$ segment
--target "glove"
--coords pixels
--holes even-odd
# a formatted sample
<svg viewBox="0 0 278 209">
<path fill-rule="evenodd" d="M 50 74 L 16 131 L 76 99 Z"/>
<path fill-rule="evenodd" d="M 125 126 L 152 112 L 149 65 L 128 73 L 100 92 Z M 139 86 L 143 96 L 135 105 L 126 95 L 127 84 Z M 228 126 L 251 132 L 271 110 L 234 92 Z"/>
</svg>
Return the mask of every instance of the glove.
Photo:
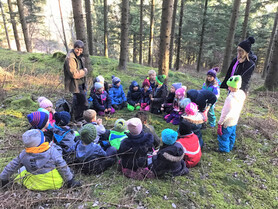
<svg viewBox="0 0 278 209">
<path fill-rule="evenodd" d="M 73 177 L 71 180 L 67 182 L 67 187 L 69 188 L 73 188 L 80 187 L 82 185 L 80 181 L 76 181 Z"/>
<path fill-rule="evenodd" d="M 9 180 L 1 180 L 1 188 L 4 188 L 9 182 Z"/>
<path fill-rule="evenodd" d="M 218 124 L 217 134 L 220 136 L 224 135 L 223 134 L 222 131 L 222 125 Z"/>
</svg>

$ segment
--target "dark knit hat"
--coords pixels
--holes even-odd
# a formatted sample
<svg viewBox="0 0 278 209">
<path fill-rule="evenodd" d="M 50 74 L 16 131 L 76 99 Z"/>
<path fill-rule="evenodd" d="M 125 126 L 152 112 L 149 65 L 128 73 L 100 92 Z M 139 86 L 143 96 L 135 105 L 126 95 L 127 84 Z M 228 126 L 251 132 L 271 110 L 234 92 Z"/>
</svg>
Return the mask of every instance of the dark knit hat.
<svg viewBox="0 0 278 209">
<path fill-rule="evenodd" d="M 116 77 L 113 75 L 112 77 L 112 81 L 113 85 L 115 85 L 119 83 L 120 82 L 121 82 L 120 78 Z"/>
<path fill-rule="evenodd" d="M 245 40 L 238 44 L 238 46 L 242 48 L 243 49 L 248 53 L 251 51 L 251 45 L 255 43 L 255 41 L 254 37 L 247 37 L 249 38 Z"/>
<path fill-rule="evenodd" d="M 160 84 L 162 85 L 164 82 L 166 78 L 166 75 L 160 75 L 156 76 L 156 81 Z"/>
<path fill-rule="evenodd" d="M 59 112 L 56 112 L 54 115 L 54 117 L 56 125 L 61 126 L 66 126 L 69 122 L 71 118 L 70 113 L 66 112 L 67 111 L 63 111 Z"/>
<path fill-rule="evenodd" d="M 186 135 L 192 133 L 191 123 L 187 122 L 189 121 L 183 119 L 183 120 L 180 121 L 178 133 L 179 131 L 180 135 Z"/>
<path fill-rule="evenodd" d="M 142 87 L 146 86 L 150 87 L 150 83 L 148 79 L 145 79 L 142 84 Z"/>
<path fill-rule="evenodd" d="M 74 44 L 74 48 L 83 48 L 84 50 L 84 42 L 80 40 L 77 40 Z"/>
<path fill-rule="evenodd" d="M 28 120 L 30 124 L 31 124 L 33 128 L 38 129 L 43 129 L 47 123 L 49 119 L 49 118 L 48 114 L 44 112 L 37 111 L 32 113 L 31 113 L 27 115 Z"/>
<path fill-rule="evenodd" d="M 209 75 L 215 78 L 216 78 L 216 71 L 214 69 L 210 69 L 207 73 L 207 75 Z"/>
<path fill-rule="evenodd" d="M 91 123 L 89 123 L 82 127 L 81 131 L 80 132 L 81 139 L 83 143 L 88 144 L 89 144 L 95 140 L 97 136 L 97 134 L 96 127 Z"/>
<path fill-rule="evenodd" d="M 177 132 L 173 130 L 168 128 L 169 129 L 164 129 L 161 134 L 162 140 L 163 143 L 167 145 L 172 145 L 176 142 L 178 135 L 178 133 Z"/>
</svg>

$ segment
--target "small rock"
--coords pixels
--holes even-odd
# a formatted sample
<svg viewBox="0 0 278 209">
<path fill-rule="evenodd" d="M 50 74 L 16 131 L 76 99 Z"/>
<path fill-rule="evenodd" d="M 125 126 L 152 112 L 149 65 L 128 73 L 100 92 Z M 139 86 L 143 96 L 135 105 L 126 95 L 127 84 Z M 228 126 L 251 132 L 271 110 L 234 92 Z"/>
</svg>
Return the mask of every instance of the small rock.
<svg viewBox="0 0 278 209">
<path fill-rule="evenodd" d="M 149 194 L 149 193 L 148 189 L 145 193 L 148 194 Z"/>
<path fill-rule="evenodd" d="M 97 201 L 96 200 L 92 206 L 94 207 L 98 206 L 99 202 Z"/>
<path fill-rule="evenodd" d="M 241 199 L 239 199 L 237 201 L 239 205 L 241 203 Z"/>
<path fill-rule="evenodd" d="M 176 206 L 173 202 L 172 204 L 172 207 L 175 208 L 176 208 Z"/>
<path fill-rule="evenodd" d="M 231 162 L 231 159 L 227 159 L 228 162 Z"/>
<path fill-rule="evenodd" d="M 168 196 L 167 198 L 166 194 L 163 198 L 166 200 L 168 200 Z"/>
</svg>

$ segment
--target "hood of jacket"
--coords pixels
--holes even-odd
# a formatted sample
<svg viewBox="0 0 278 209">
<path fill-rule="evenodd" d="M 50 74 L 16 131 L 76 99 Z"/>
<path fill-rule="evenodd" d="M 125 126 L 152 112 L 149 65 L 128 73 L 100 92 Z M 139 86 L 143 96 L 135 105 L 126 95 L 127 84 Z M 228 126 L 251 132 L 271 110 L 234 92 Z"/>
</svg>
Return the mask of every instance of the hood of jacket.
<svg viewBox="0 0 278 209">
<path fill-rule="evenodd" d="M 139 82 L 133 81 L 132 82 L 130 86 L 129 85 L 129 90 L 131 93 L 136 92 L 138 92 L 139 91 L 140 93 L 140 87 L 138 83 Z M 138 88 L 138 90 L 136 91 L 133 90 L 133 86 L 134 87 L 137 86 Z"/>
<path fill-rule="evenodd" d="M 198 90 L 192 89 L 188 91 L 187 92 L 187 98 L 190 98 L 192 102 L 193 101 L 196 101 L 199 94 Z"/>
</svg>

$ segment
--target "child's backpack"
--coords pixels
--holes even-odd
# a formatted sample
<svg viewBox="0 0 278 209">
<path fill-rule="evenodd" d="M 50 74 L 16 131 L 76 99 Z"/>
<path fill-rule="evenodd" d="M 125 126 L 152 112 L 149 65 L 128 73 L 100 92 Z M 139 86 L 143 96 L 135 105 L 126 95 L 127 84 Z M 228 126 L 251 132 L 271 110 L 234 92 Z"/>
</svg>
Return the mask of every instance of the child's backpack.
<svg viewBox="0 0 278 209">
<path fill-rule="evenodd" d="M 62 99 L 57 100 L 55 106 L 55 110 L 58 112 L 65 111 L 70 113 L 71 111 L 71 107 L 67 100 L 64 98 L 60 98 Z"/>
</svg>

